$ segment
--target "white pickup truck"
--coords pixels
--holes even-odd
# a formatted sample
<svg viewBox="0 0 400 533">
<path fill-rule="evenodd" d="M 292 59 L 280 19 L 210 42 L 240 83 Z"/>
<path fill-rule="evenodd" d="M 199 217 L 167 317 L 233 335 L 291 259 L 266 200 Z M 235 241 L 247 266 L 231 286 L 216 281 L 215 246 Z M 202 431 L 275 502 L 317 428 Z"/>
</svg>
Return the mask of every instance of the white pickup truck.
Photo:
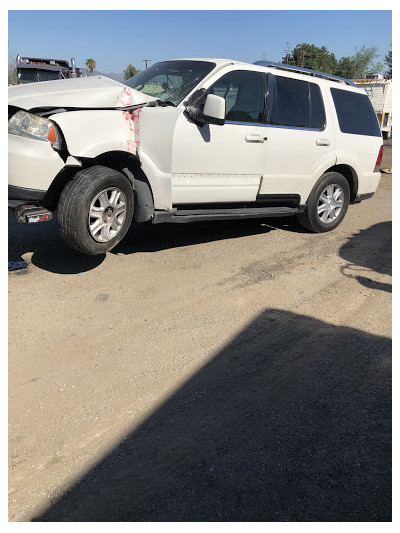
<svg viewBox="0 0 400 533">
<path fill-rule="evenodd" d="M 19 222 L 35 222 L 50 219 L 55 210 L 60 234 L 68 244 L 86 254 L 102 254 L 113 248 L 125 235 L 132 221 L 154 223 L 166 222 L 181 223 L 206 220 L 296 215 L 303 226 L 314 232 L 333 230 L 344 217 L 349 204 L 371 197 L 379 184 L 382 141 L 379 125 L 367 95 L 348 80 L 304 69 L 262 61 L 252 64 L 220 59 L 181 59 L 158 63 L 122 84 L 107 78 L 95 76 L 16 86 L 9 89 L 9 207 L 16 210 Z"/>
</svg>

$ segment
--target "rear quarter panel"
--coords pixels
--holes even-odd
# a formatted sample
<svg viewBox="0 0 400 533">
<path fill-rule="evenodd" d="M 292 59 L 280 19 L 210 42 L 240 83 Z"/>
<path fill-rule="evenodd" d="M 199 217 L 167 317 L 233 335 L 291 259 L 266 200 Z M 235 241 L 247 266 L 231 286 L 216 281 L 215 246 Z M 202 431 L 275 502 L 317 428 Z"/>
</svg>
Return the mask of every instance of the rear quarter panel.
<svg viewBox="0 0 400 533">
<path fill-rule="evenodd" d="M 344 133 L 341 130 L 333 98 L 331 92 L 327 91 L 332 111 L 332 116 L 334 124 L 337 164 L 345 164 L 352 167 L 357 174 L 359 186 L 358 193 L 361 194 L 365 192 L 369 192 L 376 181 L 374 174 L 375 167 L 380 148 L 383 142 L 381 136 L 375 136 Z M 348 87 L 344 90 L 346 90 L 361 94 L 366 94 L 364 90 Z M 337 88 L 336 84 L 333 88 Z"/>
</svg>

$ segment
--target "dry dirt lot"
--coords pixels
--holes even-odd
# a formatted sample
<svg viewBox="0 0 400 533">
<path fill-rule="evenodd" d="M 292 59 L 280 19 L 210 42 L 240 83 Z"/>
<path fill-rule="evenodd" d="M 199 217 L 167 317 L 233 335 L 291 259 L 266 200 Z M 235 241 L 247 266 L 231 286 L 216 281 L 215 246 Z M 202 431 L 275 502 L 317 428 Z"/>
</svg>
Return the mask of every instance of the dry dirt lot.
<svg viewBox="0 0 400 533">
<path fill-rule="evenodd" d="M 9 261 L 27 260 L 29 268 L 9 274 L 9 515 L 10 521 L 387 521 L 391 519 L 390 490 L 391 222 L 391 175 L 383 174 L 379 189 L 372 199 L 350 207 L 344 222 L 332 233 L 317 235 L 304 232 L 294 219 L 273 219 L 132 228 L 122 243 L 105 257 L 85 257 L 67 248 L 58 236 L 54 222 L 26 226 L 9 219 Z M 390 145 L 386 145 L 384 168 L 388 163 Z"/>
</svg>

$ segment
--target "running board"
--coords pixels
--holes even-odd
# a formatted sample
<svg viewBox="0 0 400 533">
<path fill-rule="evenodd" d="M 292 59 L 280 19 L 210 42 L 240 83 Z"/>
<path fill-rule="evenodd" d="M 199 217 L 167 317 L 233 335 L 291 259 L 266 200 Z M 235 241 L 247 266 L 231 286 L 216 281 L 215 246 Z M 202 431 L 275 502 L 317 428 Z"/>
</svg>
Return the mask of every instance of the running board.
<svg viewBox="0 0 400 533">
<path fill-rule="evenodd" d="M 236 208 L 232 209 L 209 209 L 191 210 L 187 209 L 183 210 L 165 211 L 154 211 L 154 217 L 152 220 L 153 224 L 164 223 L 187 223 L 199 221 L 218 220 L 229 220 L 247 218 L 254 218 L 290 216 L 304 211 L 306 206 L 301 205 L 295 208 L 291 207 Z"/>
</svg>

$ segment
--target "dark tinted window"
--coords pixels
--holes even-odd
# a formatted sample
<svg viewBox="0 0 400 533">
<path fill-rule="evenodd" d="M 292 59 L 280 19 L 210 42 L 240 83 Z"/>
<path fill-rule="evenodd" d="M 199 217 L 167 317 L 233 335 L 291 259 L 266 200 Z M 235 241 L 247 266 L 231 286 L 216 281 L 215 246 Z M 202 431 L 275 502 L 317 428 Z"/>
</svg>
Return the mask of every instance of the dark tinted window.
<svg viewBox="0 0 400 533">
<path fill-rule="evenodd" d="M 309 127 L 309 91 L 308 82 L 276 76 L 276 103 L 272 119 L 273 124 L 290 126 L 305 127 Z"/>
<path fill-rule="evenodd" d="M 226 120 L 230 121 L 263 123 L 264 115 L 265 89 L 265 76 L 263 73 L 247 71 L 232 71 L 222 77 L 209 88 L 208 93 L 218 95 L 225 99 L 226 105 Z"/>
<path fill-rule="evenodd" d="M 60 79 L 60 72 L 58 71 L 48 71 L 39 69 L 38 71 L 39 77 L 39 81 L 47 81 L 56 80 Z"/>
<path fill-rule="evenodd" d="M 24 68 L 22 69 L 18 69 L 18 79 L 20 83 L 23 82 L 36 82 L 37 80 L 37 69 L 35 68 Z"/>
<path fill-rule="evenodd" d="M 320 88 L 317 84 L 313 83 L 309 83 L 310 93 L 310 128 L 321 129 L 325 126 L 325 111 Z"/>
<path fill-rule="evenodd" d="M 319 129 L 323 129 L 325 125 L 325 113 L 323 101 L 320 89 L 317 84 L 295 79 L 276 76 L 276 92 L 272 98 L 274 99 L 271 123 L 278 125 Z"/>
<path fill-rule="evenodd" d="M 340 130 L 345 133 L 374 136 L 381 136 L 379 125 L 371 103 L 367 95 L 359 94 L 344 90 L 331 88 L 331 90 L 338 118 Z"/>
</svg>

